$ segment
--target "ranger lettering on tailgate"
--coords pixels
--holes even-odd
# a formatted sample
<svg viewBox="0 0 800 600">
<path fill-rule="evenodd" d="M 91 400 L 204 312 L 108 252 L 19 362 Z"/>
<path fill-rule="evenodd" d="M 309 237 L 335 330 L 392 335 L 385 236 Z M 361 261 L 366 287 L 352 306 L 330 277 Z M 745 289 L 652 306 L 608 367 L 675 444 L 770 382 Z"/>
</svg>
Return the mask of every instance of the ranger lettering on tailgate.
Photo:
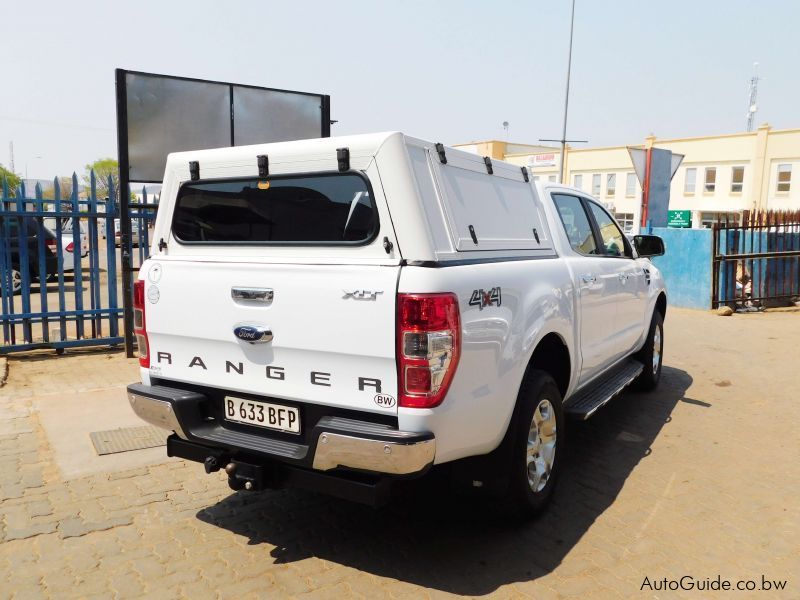
<svg viewBox="0 0 800 600">
<path fill-rule="evenodd" d="M 369 388 L 379 395 L 383 389 L 381 379 L 361 376 L 357 378 L 358 391 L 364 391 Z M 314 370 L 309 372 L 310 384 L 331 387 L 332 374 L 327 372 Z M 266 379 L 282 381 L 286 379 L 286 371 L 283 367 L 268 364 L 265 368 Z M 244 375 L 245 363 L 225 360 L 225 374 L 234 373 Z M 200 356 L 194 356 L 188 361 L 187 368 L 193 368 L 197 367 L 208 371 L 206 363 Z M 160 351 L 156 355 L 156 362 L 172 365 L 173 361 L 172 353 Z"/>
</svg>

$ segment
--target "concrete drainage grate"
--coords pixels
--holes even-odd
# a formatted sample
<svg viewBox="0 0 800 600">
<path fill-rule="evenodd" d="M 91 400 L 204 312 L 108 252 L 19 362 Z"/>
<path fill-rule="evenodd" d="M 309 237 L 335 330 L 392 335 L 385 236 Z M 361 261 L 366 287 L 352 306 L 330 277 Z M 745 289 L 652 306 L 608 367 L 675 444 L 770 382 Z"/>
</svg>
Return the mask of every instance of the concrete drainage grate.
<svg viewBox="0 0 800 600">
<path fill-rule="evenodd" d="M 166 439 L 170 432 L 153 426 L 141 426 L 89 433 L 91 440 L 98 455 L 105 455 L 161 446 L 166 445 Z"/>
</svg>

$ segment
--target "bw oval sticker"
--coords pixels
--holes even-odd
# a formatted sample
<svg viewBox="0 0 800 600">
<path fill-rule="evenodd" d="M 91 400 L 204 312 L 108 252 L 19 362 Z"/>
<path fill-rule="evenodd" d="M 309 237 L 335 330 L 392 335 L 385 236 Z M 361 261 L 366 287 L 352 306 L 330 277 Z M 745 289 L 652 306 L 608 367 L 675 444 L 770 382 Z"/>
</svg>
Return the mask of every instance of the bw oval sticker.
<svg viewBox="0 0 800 600">
<path fill-rule="evenodd" d="M 374 397 L 374 401 L 378 406 L 387 408 L 391 408 L 395 406 L 396 402 L 395 398 L 393 396 L 386 394 L 376 394 Z"/>
</svg>

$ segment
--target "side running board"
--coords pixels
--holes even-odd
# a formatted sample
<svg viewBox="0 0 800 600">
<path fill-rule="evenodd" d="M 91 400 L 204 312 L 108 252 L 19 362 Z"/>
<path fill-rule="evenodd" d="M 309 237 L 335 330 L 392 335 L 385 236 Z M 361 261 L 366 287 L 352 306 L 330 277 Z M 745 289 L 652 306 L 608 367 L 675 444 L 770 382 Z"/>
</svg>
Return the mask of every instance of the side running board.
<svg viewBox="0 0 800 600">
<path fill-rule="evenodd" d="M 569 416 L 583 420 L 587 419 L 597 410 L 617 395 L 641 373 L 644 367 L 642 363 L 633 359 L 629 359 L 624 362 L 571 397 L 564 407 L 565 413 Z"/>
</svg>

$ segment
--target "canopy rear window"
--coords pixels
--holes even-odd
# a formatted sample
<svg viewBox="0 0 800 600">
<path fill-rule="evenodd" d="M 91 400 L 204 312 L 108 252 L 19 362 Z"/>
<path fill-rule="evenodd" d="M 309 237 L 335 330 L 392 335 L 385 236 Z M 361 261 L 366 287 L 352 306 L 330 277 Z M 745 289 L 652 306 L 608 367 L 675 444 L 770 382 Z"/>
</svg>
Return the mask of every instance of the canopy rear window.
<svg viewBox="0 0 800 600">
<path fill-rule="evenodd" d="M 307 245 L 361 245 L 373 239 L 378 230 L 378 217 L 367 180 L 354 172 L 303 176 L 279 177 L 267 179 L 228 179 L 184 184 L 179 191 L 172 223 L 173 234 L 179 241 L 187 243 Z"/>
</svg>

